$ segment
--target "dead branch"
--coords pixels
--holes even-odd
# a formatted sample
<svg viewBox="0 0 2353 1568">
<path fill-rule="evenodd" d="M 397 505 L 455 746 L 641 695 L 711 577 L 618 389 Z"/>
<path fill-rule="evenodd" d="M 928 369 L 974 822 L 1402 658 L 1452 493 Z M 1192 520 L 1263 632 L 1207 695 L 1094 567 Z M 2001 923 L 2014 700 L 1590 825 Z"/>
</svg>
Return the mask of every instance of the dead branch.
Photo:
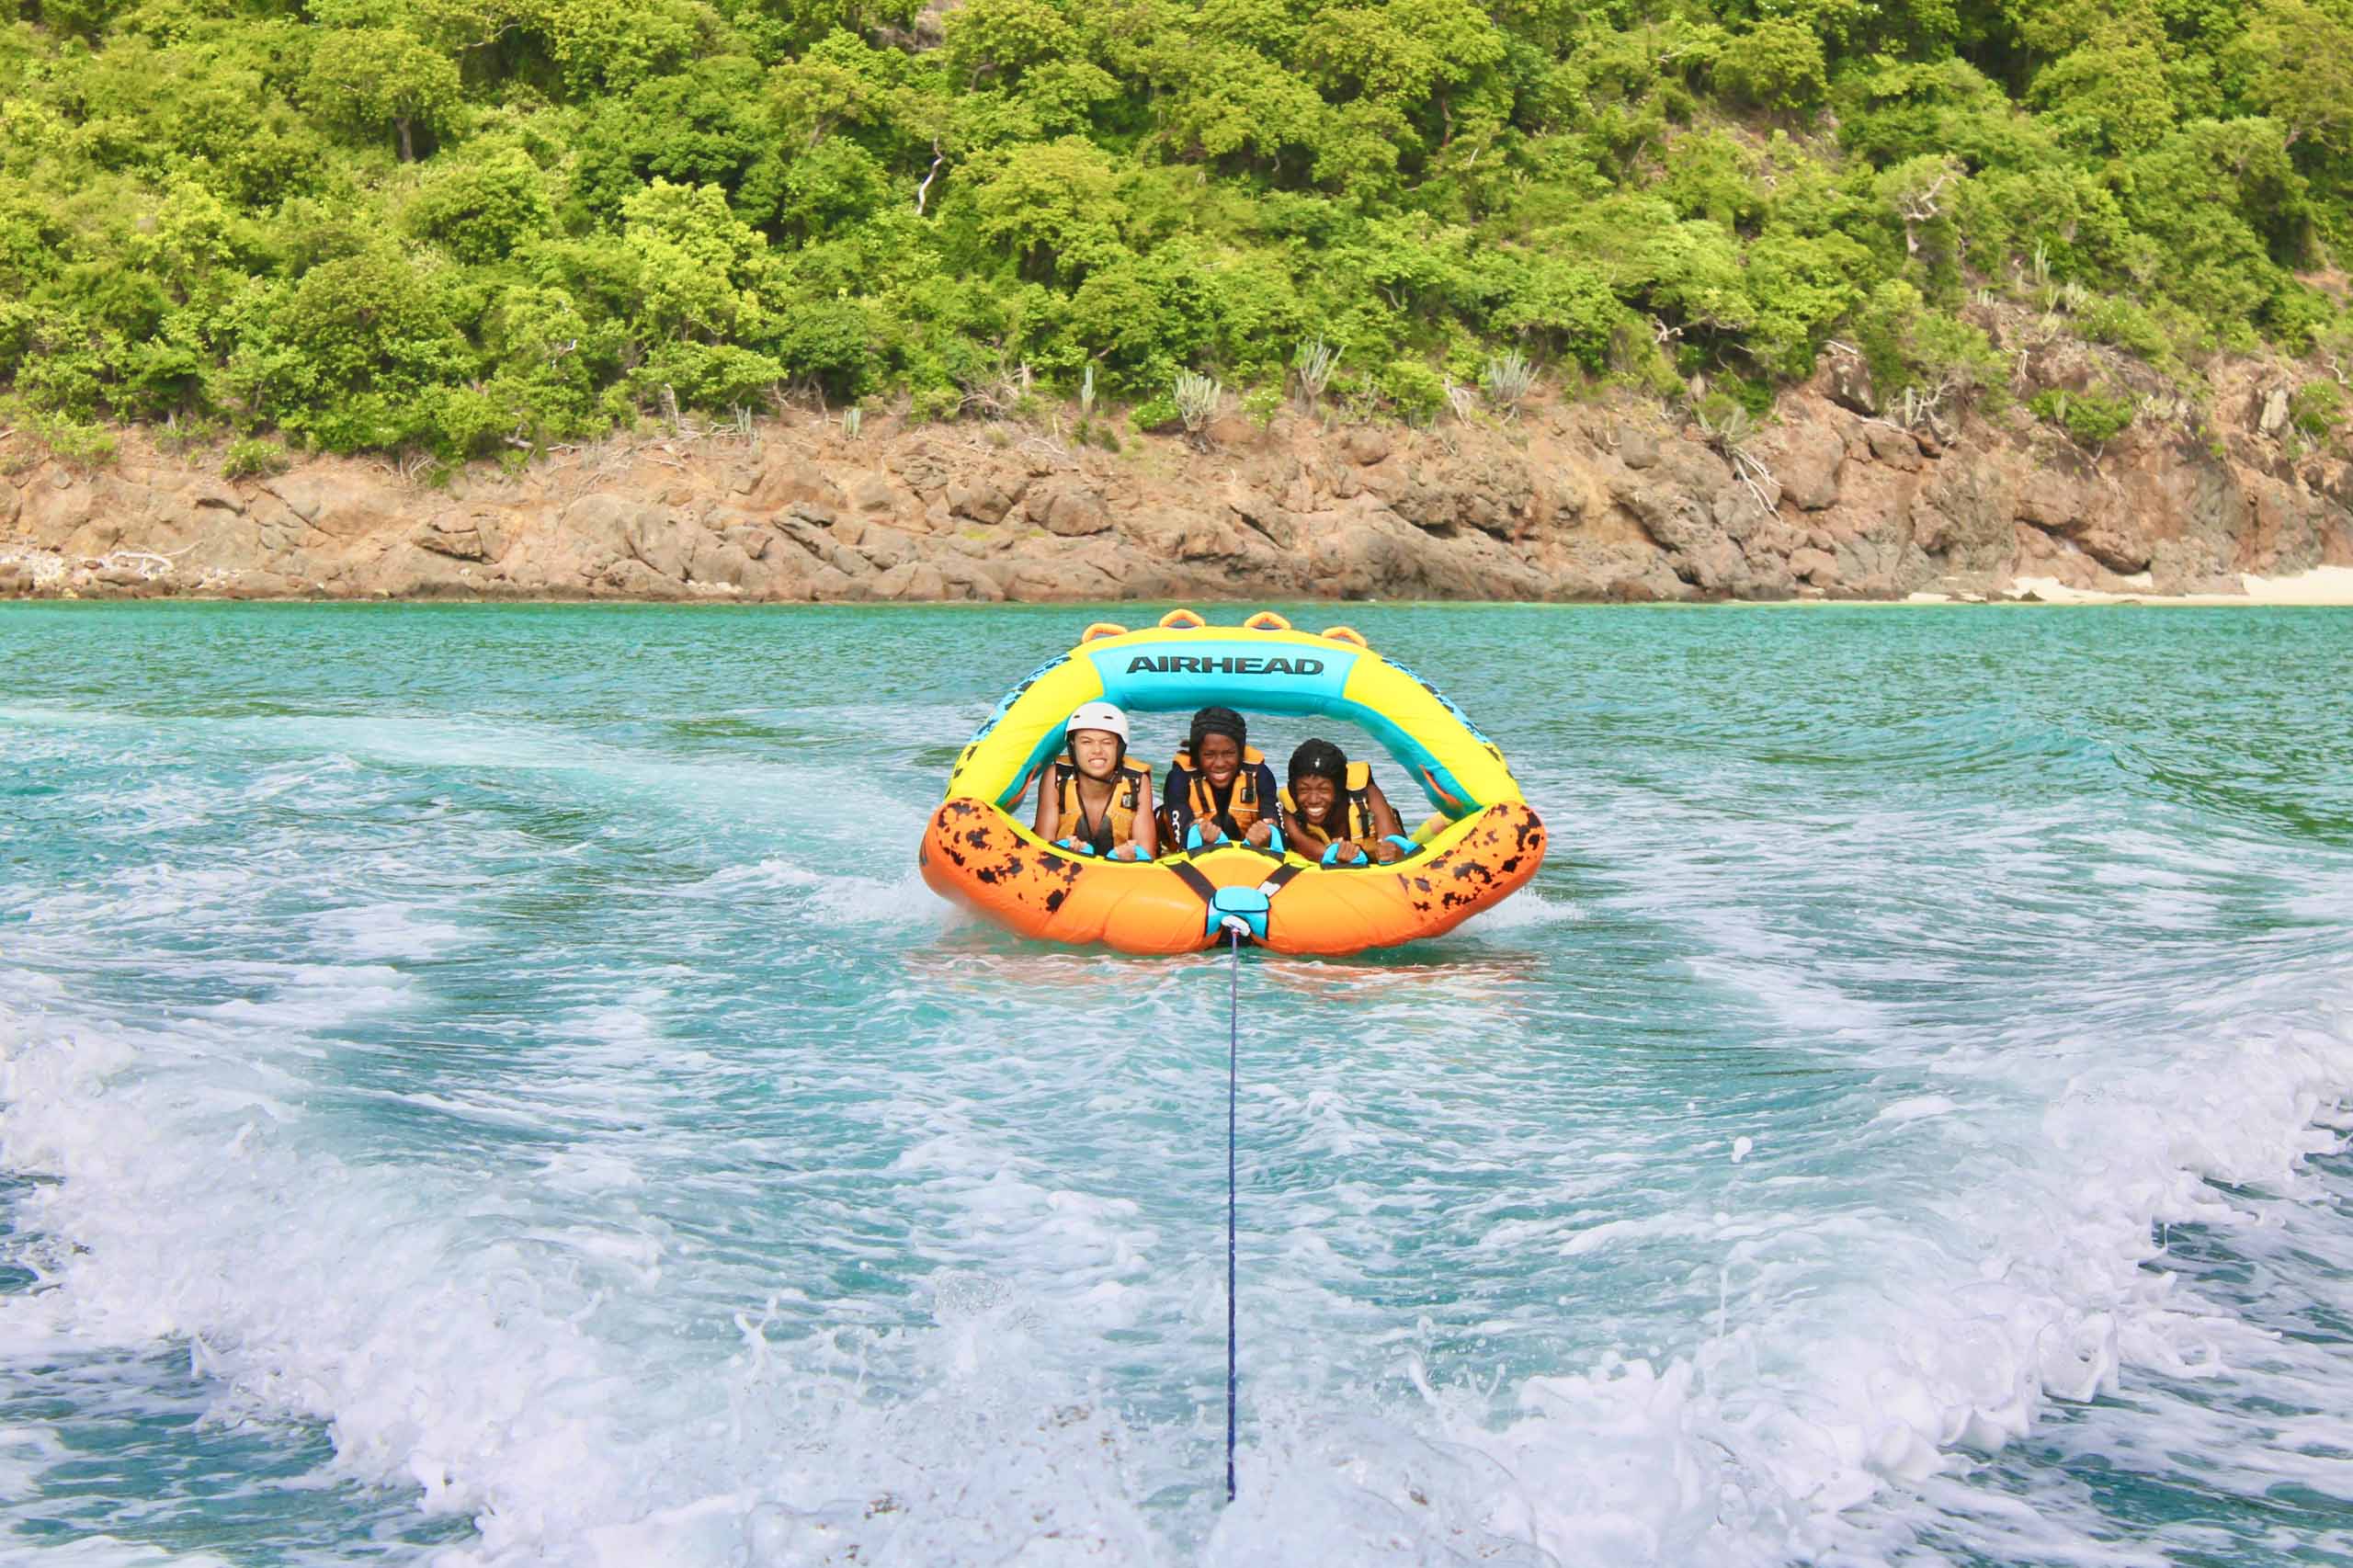
<svg viewBox="0 0 2353 1568">
<path fill-rule="evenodd" d="M 926 213 L 928 190 L 946 160 L 939 149 L 938 142 L 934 140 L 932 149 L 935 154 L 930 169 L 918 187 L 916 208 L 919 218 Z"/>
<path fill-rule="evenodd" d="M 1919 247 L 1913 225 L 1933 220 L 1940 215 L 1935 198 L 1951 177 L 1952 171 L 1948 169 L 1925 189 L 1902 198 L 1899 203 L 1899 214 L 1905 227 L 1907 255 L 1916 255 Z"/>
<path fill-rule="evenodd" d="M 1770 517 L 1776 510 L 1776 506 L 1759 481 L 1769 482 L 1778 494 L 1779 487 L 1778 479 L 1765 464 L 1744 450 L 1735 450 L 1732 457 L 1732 465 L 1736 477 L 1756 503 L 1761 515 Z"/>
</svg>

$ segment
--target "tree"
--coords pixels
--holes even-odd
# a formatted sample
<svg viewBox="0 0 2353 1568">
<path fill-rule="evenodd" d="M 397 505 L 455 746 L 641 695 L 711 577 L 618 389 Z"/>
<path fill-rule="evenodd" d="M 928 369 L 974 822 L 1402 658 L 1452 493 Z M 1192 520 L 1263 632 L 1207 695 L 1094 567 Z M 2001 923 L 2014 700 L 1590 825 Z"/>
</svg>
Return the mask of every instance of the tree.
<svg viewBox="0 0 2353 1568">
<path fill-rule="evenodd" d="M 2176 117 L 2170 78 L 2154 26 L 2114 20 L 2099 23 L 2081 42 L 2036 74 L 2029 101 L 2046 110 L 2062 141 L 2088 152 L 2128 156 L 2154 147 L 2173 127 Z"/>
<path fill-rule="evenodd" d="M 1320 12 L 1302 49 L 1308 62 L 1326 92 L 1340 97 L 1370 100 L 1428 129 L 1435 109 L 1438 145 L 1451 141 L 1467 94 L 1486 84 L 1482 79 L 1507 56 L 1504 36 L 1482 8 L 1467 0 L 1389 0 L 1381 6 L 1332 5 Z"/>
<path fill-rule="evenodd" d="M 2245 36 L 2242 53 L 2248 74 L 2247 97 L 2260 109 L 2285 128 L 2289 146 L 2305 140 L 2339 155 L 2353 154 L 2353 28 L 2345 16 L 2301 0 L 2261 0 Z"/>
<path fill-rule="evenodd" d="M 326 31 L 315 43 L 308 85 L 308 97 L 333 119 L 358 131 L 389 125 L 396 134 L 399 158 L 404 163 L 415 160 L 414 127 L 435 128 L 460 98 L 460 84 L 456 64 L 406 33 L 387 28 L 357 28 Z"/>
<path fill-rule="evenodd" d="M 543 35 L 572 91 L 583 94 L 600 86 L 625 90 L 668 71 L 693 55 L 714 17 L 691 0 L 543 0 L 532 25 Z"/>
<path fill-rule="evenodd" d="M 1734 38 L 1725 48 L 1715 70 L 1718 82 L 1744 101 L 1765 108 L 1808 109 L 1820 104 L 1827 88 L 1826 64 L 1821 41 L 1810 28 L 1790 20 L 1767 17 L 1746 34 Z"/>
<path fill-rule="evenodd" d="M 414 233 L 443 243 L 456 257 L 465 262 L 488 263 L 506 256 L 529 238 L 547 233 L 555 220 L 544 174 L 520 149 L 506 148 L 478 160 L 443 165 L 425 183 L 407 216 Z"/>
<path fill-rule="evenodd" d="M 1277 164 L 1290 148 L 1314 149 L 1332 117 L 1329 108 L 1311 85 L 1247 45 L 1211 43 L 1177 70 L 1169 90 L 1155 105 L 1170 151 L 1179 157 L 1218 159 L 1240 156 L 1260 166 Z"/>
<path fill-rule="evenodd" d="M 641 263 L 637 319 L 654 335 L 718 342 L 732 335 L 756 336 L 766 326 L 762 300 L 756 290 L 759 271 L 767 255 L 767 241 L 734 215 L 718 186 L 675 186 L 658 177 L 624 205 L 624 244 Z"/>
<path fill-rule="evenodd" d="M 1078 32 L 1051 0 L 971 0 L 951 17 L 944 49 L 950 70 L 969 87 L 986 82 L 996 88 L 1017 85 L 1025 72 L 1043 62 L 1071 58 L 1081 52 Z"/>
<path fill-rule="evenodd" d="M 977 232 L 985 242 L 1001 246 L 1018 260 L 1025 276 L 1075 282 L 1127 252 L 1120 237 L 1120 176 L 1104 151 L 1076 136 L 1025 145 L 974 161 L 971 199 Z"/>
<path fill-rule="evenodd" d="M 2129 223 L 2148 241 L 2158 262 L 2147 282 L 2208 320 L 2233 325 L 2237 335 L 2251 339 L 2255 322 L 2284 281 L 2282 263 L 2302 262 L 2310 233 L 2305 181 L 2293 168 L 2280 127 L 2271 120 L 2245 119 L 2189 122 L 2129 165 L 2123 206 Z"/>
<path fill-rule="evenodd" d="M 1506 330 L 1535 338 L 1550 348 L 1568 354 L 1590 371 L 1603 369 L 1617 331 L 1634 318 L 1606 280 L 1589 267 L 1565 257 L 1547 256 L 1525 264 L 1514 289 L 1496 313 L 1496 324 Z"/>
</svg>

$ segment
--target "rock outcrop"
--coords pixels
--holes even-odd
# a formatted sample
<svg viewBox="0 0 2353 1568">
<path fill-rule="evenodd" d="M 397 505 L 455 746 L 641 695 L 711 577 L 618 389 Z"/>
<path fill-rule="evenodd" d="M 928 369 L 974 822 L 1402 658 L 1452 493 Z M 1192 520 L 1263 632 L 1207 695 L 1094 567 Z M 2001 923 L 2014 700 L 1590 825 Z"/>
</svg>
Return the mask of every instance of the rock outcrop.
<svg viewBox="0 0 2353 1568">
<path fill-rule="evenodd" d="M 1210 450 L 1154 439 L 1109 454 L 1011 426 L 903 426 L 871 418 L 859 440 L 814 417 L 768 422 L 746 435 L 616 440 L 509 472 L 471 469 L 437 488 L 410 483 L 381 463 L 324 459 L 276 478 L 233 483 L 148 449 L 132 431 L 112 466 L 79 472 L 12 437 L 0 442 L 0 595 L 706 599 L 745 601 L 1379 597 L 1559 600 L 2001 596 L 2024 578 L 2120 593 L 2234 592 L 2243 573 L 2278 575 L 2353 562 L 2353 468 L 2335 454 L 2292 460 L 2260 396 L 2220 439 L 2138 426 L 2093 455 L 2015 410 L 2001 419 L 1911 430 L 1882 416 L 1859 367 L 1839 362 L 1737 448 L 1648 405 L 1574 405 L 1532 411 L 1516 423 L 1423 431 L 1281 419 L 1267 433 L 1229 420 Z"/>
</svg>

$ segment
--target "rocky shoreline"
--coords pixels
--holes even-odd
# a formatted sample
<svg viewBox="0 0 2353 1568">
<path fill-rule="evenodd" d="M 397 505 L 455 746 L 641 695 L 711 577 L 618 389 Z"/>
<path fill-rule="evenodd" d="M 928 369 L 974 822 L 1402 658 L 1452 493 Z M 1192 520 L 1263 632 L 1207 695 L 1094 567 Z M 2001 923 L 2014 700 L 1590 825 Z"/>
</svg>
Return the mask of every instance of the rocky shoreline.
<svg viewBox="0 0 2353 1568">
<path fill-rule="evenodd" d="M 1283 414 L 1267 428 L 1227 418 L 1194 439 L 1130 436 L 1118 452 L 1073 440 L 1053 423 L 918 425 L 870 416 L 856 434 L 813 412 L 709 432 L 623 437 L 548 455 L 514 472 L 485 464 L 426 485 L 380 461 L 317 459 L 276 477 L 233 482 L 127 432 L 114 462 L 83 472 L 12 436 L 0 440 L 0 597 L 791 601 L 1396 597 L 1551 601 L 2035 597 L 2034 585 L 2135 597 L 2241 594 L 2245 574 L 2275 577 L 2353 565 L 2353 467 L 2333 453 L 2303 453 L 2266 415 L 2275 399 L 2258 383 L 2216 399 L 2229 427 L 2195 434 L 2144 419 L 2095 454 L 2014 407 L 1997 418 L 1904 426 L 1843 389 L 1835 366 L 1738 441 L 1634 399 L 1533 406 L 1518 418 L 1411 429 Z"/>
</svg>

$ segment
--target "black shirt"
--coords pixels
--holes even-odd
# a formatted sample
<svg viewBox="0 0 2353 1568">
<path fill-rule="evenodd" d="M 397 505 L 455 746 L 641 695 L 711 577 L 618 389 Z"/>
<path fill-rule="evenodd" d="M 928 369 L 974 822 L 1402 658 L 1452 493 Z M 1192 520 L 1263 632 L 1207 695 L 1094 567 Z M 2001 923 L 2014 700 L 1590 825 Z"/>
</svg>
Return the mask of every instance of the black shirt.
<svg viewBox="0 0 2353 1568">
<path fill-rule="evenodd" d="M 1215 824 L 1227 836 L 1238 842 L 1246 836 L 1231 817 L 1232 795 L 1240 789 L 1245 772 L 1251 775 L 1256 788 L 1259 820 L 1275 822 L 1279 810 L 1279 791 L 1271 767 L 1263 762 L 1245 766 L 1223 792 L 1210 790 L 1216 806 Z M 1195 822 L 1191 796 L 1195 774 L 1172 763 L 1164 787 L 1163 816 L 1168 840 L 1165 849 L 1181 848 L 1188 829 Z"/>
</svg>

